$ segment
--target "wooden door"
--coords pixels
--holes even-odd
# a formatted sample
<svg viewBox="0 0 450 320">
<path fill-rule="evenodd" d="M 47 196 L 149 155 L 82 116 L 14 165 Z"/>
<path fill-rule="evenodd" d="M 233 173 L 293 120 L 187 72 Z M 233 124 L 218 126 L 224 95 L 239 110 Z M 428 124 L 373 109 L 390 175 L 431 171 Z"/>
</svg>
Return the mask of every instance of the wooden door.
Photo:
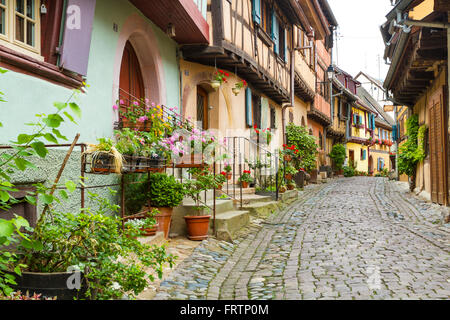
<svg viewBox="0 0 450 320">
<path fill-rule="evenodd" d="M 122 59 L 120 77 L 120 94 L 119 92 L 120 99 L 124 100 L 126 106 L 132 106 L 132 102 L 136 100 L 143 99 L 145 96 L 145 91 L 143 79 L 140 65 L 135 51 L 133 47 L 128 40 L 125 46 L 123 55 Z"/>
<path fill-rule="evenodd" d="M 200 87 L 197 87 L 197 122 L 201 122 L 201 126 L 203 130 L 205 130 L 209 129 L 209 120 L 208 99 L 208 95 L 206 91 Z"/>
<path fill-rule="evenodd" d="M 353 167 L 355 162 L 354 161 L 354 150 L 349 150 L 349 165 Z"/>
<path fill-rule="evenodd" d="M 446 176 L 444 143 L 445 141 L 444 135 L 446 131 L 444 127 L 444 110 L 443 105 L 444 101 L 443 88 L 441 87 L 432 95 L 428 105 L 429 109 L 430 121 L 429 136 L 431 179 L 431 198 L 433 202 L 441 204 L 447 204 L 447 185 Z"/>
</svg>

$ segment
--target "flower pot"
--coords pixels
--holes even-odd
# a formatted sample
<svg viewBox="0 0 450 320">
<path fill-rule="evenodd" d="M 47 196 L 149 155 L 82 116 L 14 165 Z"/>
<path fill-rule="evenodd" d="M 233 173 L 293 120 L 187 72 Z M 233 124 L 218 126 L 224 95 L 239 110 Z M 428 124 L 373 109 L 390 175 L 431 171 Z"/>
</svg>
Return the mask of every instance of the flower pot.
<svg viewBox="0 0 450 320">
<path fill-rule="evenodd" d="M 242 188 L 248 188 L 249 183 L 245 181 L 243 181 L 241 182 Z"/>
<path fill-rule="evenodd" d="M 200 241 L 208 238 L 208 234 L 210 221 L 211 216 L 209 215 L 207 216 L 185 216 L 184 218 L 186 222 L 187 226 L 188 236 L 189 240 Z"/>
<path fill-rule="evenodd" d="M 286 191 L 286 187 L 280 187 L 278 191 L 280 192 L 278 193 L 285 193 Z"/>
<path fill-rule="evenodd" d="M 149 228 L 141 228 L 142 233 L 143 232 L 142 236 L 154 236 L 158 230 L 159 225 L 157 222 L 156 224 Z"/>
<path fill-rule="evenodd" d="M 294 190 L 295 189 L 295 185 L 287 185 L 287 189 L 290 190 Z"/>
<path fill-rule="evenodd" d="M 191 154 L 183 155 L 178 162 L 179 163 L 175 166 L 178 168 L 184 168 L 201 167 L 204 165 L 203 160 L 203 155 L 200 153 Z"/>
<path fill-rule="evenodd" d="M 171 219 L 173 211 L 173 208 L 167 207 L 156 207 L 157 210 L 159 210 L 159 213 L 154 216 L 158 224 L 157 232 L 158 231 L 163 231 L 164 233 L 165 238 L 168 239 L 169 231 L 170 231 Z"/>
<path fill-rule="evenodd" d="M 232 173 L 231 172 L 227 172 L 227 176 L 226 174 L 227 180 L 231 180 L 232 176 Z"/>
<path fill-rule="evenodd" d="M 232 91 L 235 95 L 236 96 L 239 94 L 241 89 L 239 88 L 234 87 L 233 86 Z"/>
<path fill-rule="evenodd" d="M 211 87 L 215 90 L 216 90 L 221 86 L 221 82 L 217 80 L 212 80 L 211 83 Z"/>
<path fill-rule="evenodd" d="M 292 156 L 288 155 L 284 155 L 284 160 L 287 161 L 291 161 L 292 160 Z"/>
<path fill-rule="evenodd" d="M 222 190 L 222 186 L 223 188 L 222 184 L 221 184 L 217 186 L 217 190 Z"/>
<path fill-rule="evenodd" d="M 22 272 L 22 276 L 14 275 L 17 285 L 12 286 L 15 291 L 21 291 L 22 294 L 26 294 L 28 290 L 30 295 L 37 294 L 41 294 L 43 299 L 45 297 L 50 298 L 57 297 L 57 300 L 74 300 L 74 298 L 78 298 L 83 299 L 87 290 L 87 283 L 83 273 L 68 272 L 46 273 Z M 71 289 L 73 285 L 77 284 L 81 285 L 79 291 L 75 288 Z"/>
<path fill-rule="evenodd" d="M 108 152 L 100 151 L 101 152 L 97 152 L 92 155 L 91 167 L 91 171 L 94 173 L 107 173 L 114 172 L 115 170 L 114 160 L 114 156 Z"/>
<path fill-rule="evenodd" d="M 285 174 L 286 181 L 287 180 L 292 180 L 292 174 Z"/>
<path fill-rule="evenodd" d="M 151 122 L 147 120 L 143 122 L 138 122 L 140 121 L 133 122 L 128 119 L 121 119 L 120 122 L 120 126 L 118 126 L 122 129 L 123 128 L 137 129 L 139 131 L 150 131 L 151 127 Z"/>
</svg>

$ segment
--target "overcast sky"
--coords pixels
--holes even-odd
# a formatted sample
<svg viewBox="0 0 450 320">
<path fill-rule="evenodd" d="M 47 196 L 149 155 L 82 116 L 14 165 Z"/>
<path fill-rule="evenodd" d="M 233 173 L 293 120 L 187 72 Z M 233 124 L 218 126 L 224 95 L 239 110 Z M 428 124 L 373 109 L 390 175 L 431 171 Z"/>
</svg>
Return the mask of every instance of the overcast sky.
<svg viewBox="0 0 450 320">
<path fill-rule="evenodd" d="M 376 78 L 383 80 L 388 70 L 383 58 L 384 52 L 384 45 L 379 28 L 386 20 L 385 15 L 393 8 L 388 0 L 328 0 L 339 25 L 337 42 L 335 46 L 333 61 L 342 69 L 355 77 L 359 71 L 364 71 Z"/>
</svg>

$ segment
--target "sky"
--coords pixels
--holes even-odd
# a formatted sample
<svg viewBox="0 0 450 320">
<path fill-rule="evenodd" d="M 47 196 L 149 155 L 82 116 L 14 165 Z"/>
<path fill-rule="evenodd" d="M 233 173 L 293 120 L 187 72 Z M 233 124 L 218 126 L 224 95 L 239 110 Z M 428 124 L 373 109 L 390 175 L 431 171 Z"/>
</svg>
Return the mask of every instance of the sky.
<svg viewBox="0 0 450 320">
<path fill-rule="evenodd" d="M 349 73 L 353 76 L 357 75 L 359 71 L 363 71 L 383 81 L 387 73 L 389 66 L 385 64 L 384 57 L 384 43 L 381 36 L 380 27 L 386 20 L 385 16 L 393 8 L 389 0 L 328 0 L 339 26 L 337 30 L 338 35 L 333 53 L 333 62 L 343 70 Z"/>
</svg>

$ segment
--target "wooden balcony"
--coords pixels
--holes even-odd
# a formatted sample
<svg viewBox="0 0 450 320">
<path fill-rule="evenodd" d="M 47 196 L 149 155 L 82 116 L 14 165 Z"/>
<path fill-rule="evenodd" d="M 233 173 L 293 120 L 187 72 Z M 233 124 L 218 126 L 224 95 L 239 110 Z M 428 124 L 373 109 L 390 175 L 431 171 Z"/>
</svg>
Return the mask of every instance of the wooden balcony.
<svg viewBox="0 0 450 320">
<path fill-rule="evenodd" d="M 251 4 L 250 0 L 239 1 L 217 0 L 211 2 L 211 12 L 207 19 L 210 23 L 212 39 L 212 45 L 208 46 L 202 45 L 186 45 L 182 47 L 183 58 L 190 61 L 223 69 L 236 74 L 247 81 L 251 87 L 266 95 L 279 104 L 290 101 L 290 57 L 289 50 L 285 61 L 273 51 L 273 42 L 271 38 L 263 29 L 253 22 Z"/>
</svg>

